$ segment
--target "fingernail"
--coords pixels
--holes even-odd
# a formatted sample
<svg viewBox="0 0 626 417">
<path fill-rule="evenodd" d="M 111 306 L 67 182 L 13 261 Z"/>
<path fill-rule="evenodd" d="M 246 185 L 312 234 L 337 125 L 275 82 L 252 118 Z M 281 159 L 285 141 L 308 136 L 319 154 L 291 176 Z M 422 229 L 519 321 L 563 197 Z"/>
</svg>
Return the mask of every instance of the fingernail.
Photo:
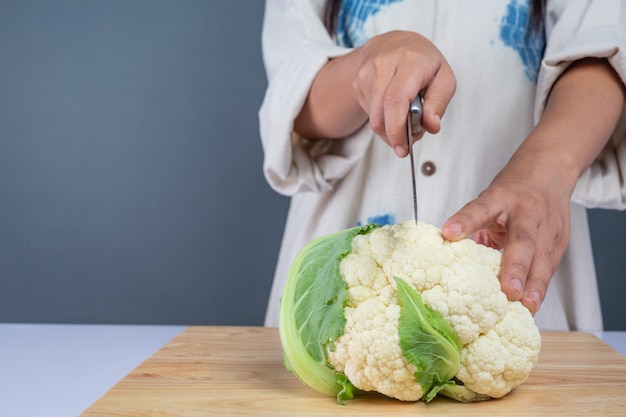
<svg viewBox="0 0 626 417">
<path fill-rule="evenodd" d="M 535 290 L 530 290 L 525 296 L 525 303 L 528 308 L 533 312 L 537 311 L 540 305 L 540 298 L 539 293 Z"/>
<path fill-rule="evenodd" d="M 511 295 L 509 298 L 513 300 L 518 300 L 521 298 L 523 289 L 522 284 L 520 280 L 516 278 L 514 278 L 510 280 L 508 284 L 509 292 Z"/>
<path fill-rule="evenodd" d="M 435 114 L 434 117 L 433 117 L 436 123 L 439 124 L 441 123 L 441 116 L 437 114 Z"/>
<path fill-rule="evenodd" d="M 407 152 L 406 148 L 400 145 L 397 145 L 394 149 L 394 151 L 398 157 L 402 158 L 406 156 Z"/>
<path fill-rule="evenodd" d="M 463 230 L 463 228 L 461 224 L 459 223 L 451 223 L 447 228 L 450 233 L 455 236 L 458 236 L 462 234 Z"/>
</svg>

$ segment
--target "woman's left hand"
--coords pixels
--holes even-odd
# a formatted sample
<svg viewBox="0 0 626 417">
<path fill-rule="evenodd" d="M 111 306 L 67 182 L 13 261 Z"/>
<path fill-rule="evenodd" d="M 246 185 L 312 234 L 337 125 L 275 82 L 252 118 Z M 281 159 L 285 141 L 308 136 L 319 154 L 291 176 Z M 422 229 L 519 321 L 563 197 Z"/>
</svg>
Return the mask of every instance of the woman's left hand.
<svg viewBox="0 0 626 417">
<path fill-rule="evenodd" d="M 570 236 L 570 199 L 579 176 L 594 160 L 608 141 L 620 118 L 626 97 L 626 87 L 606 59 L 588 58 L 572 63 L 553 86 L 543 115 L 539 123 L 486 190 L 446 221 L 443 227 L 443 236 L 451 240 L 458 240 L 471 235 L 475 241 L 500 249 L 504 249 L 500 277 L 502 288 L 510 299 L 519 300 L 534 313 L 538 310 L 545 296 L 549 283 L 567 248 Z"/>
<path fill-rule="evenodd" d="M 488 188 L 449 219 L 443 226 L 443 234 L 447 239 L 456 240 L 471 235 L 474 241 L 497 249 L 504 248 L 500 278 L 503 290 L 510 300 L 520 300 L 534 315 L 544 298 L 551 279 L 568 245 L 570 233 L 569 204 L 571 191 L 563 184 L 553 180 L 556 168 L 544 160 L 548 156 L 519 155 L 497 176 Z"/>
</svg>

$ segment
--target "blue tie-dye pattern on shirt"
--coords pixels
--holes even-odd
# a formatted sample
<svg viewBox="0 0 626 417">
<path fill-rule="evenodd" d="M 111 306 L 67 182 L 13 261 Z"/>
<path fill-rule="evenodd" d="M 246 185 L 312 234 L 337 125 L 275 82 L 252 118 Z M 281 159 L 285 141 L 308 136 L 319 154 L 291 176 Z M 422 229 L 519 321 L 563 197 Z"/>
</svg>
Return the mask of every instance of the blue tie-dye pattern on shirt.
<svg viewBox="0 0 626 417">
<path fill-rule="evenodd" d="M 368 224 L 376 224 L 381 226 L 388 225 L 392 225 L 396 223 L 394 214 L 382 214 L 384 215 L 380 215 L 369 217 L 368 216 L 367 223 Z M 359 220 L 356 225 L 359 226 L 363 225 Z"/>
<path fill-rule="evenodd" d="M 515 50 L 519 55 L 525 68 L 525 74 L 529 80 L 535 82 L 537 78 L 542 57 L 545 46 L 545 34 L 542 30 L 535 34 L 530 27 L 529 14 L 529 6 L 528 1 L 520 0 L 511 0 L 507 7 L 506 15 L 501 19 L 500 34 L 500 38 L 506 46 L 508 46 Z"/>
<path fill-rule="evenodd" d="M 350 47 L 359 47 L 369 39 L 363 28 L 364 22 L 371 16 L 379 12 L 383 6 L 398 2 L 402 0 L 343 0 L 340 8 L 336 33 L 339 45 Z"/>
</svg>

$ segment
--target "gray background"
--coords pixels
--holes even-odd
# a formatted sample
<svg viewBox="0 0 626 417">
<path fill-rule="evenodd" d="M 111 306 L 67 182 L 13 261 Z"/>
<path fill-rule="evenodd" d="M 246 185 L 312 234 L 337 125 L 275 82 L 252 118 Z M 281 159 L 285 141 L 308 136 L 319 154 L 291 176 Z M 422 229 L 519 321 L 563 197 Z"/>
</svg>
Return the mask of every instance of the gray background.
<svg viewBox="0 0 626 417">
<path fill-rule="evenodd" d="M 0 322 L 132 323 L 261 325 L 289 200 L 274 193 L 262 178 L 262 152 L 258 131 L 257 113 L 266 85 L 260 48 L 263 2 L 259 0 L 112 0 L 40 1 L 0 0 Z M 591 210 L 592 229 L 607 329 L 626 329 L 623 296 L 626 291 L 626 213 Z"/>
</svg>

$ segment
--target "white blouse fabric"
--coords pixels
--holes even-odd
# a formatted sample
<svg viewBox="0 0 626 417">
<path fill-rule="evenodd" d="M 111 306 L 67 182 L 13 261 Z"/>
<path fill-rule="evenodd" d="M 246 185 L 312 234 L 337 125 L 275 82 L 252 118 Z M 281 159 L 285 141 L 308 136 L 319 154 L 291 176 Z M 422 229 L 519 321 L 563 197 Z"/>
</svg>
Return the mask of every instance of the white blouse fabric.
<svg viewBox="0 0 626 417">
<path fill-rule="evenodd" d="M 266 316 L 265 325 L 277 326 L 279 301 L 291 263 L 298 251 L 314 238 L 365 223 L 389 224 L 413 218 L 409 159 L 398 159 L 390 148 L 375 136 L 367 124 L 350 136 L 339 140 L 310 141 L 293 133 L 293 121 L 301 109 L 316 74 L 329 59 L 347 53 L 374 35 L 397 29 L 416 31 L 429 38 L 446 56 L 457 78 L 457 91 L 444 116 L 439 135 L 425 135 L 414 147 L 420 220 L 441 227 L 446 219 L 486 188 L 541 117 L 550 88 L 571 62 L 586 57 L 607 58 L 622 79 L 626 81 L 626 0 L 547 0 L 544 36 L 527 36 L 528 0 L 455 1 L 417 0 L 344 0 L 337 37 L 330 37 L 321 20 L 324 0 L 267 0 L 262 40 L 268 87 L 259 115 L 262 143 L 265 155 L 264 173 L 270 185 L 278 192 L 292 197 Z M 602 330 L 602 318 L 585 207 L 626 209 L 626 115 L 606 148 L 578 182 L 571 204 L 571 242 L 552 280 L 545 301 L 536 316 L 537 325 L 544 330 Z M 421 171 L 425 163 L 436 169 L 430 176 Z"/>
</svg>

